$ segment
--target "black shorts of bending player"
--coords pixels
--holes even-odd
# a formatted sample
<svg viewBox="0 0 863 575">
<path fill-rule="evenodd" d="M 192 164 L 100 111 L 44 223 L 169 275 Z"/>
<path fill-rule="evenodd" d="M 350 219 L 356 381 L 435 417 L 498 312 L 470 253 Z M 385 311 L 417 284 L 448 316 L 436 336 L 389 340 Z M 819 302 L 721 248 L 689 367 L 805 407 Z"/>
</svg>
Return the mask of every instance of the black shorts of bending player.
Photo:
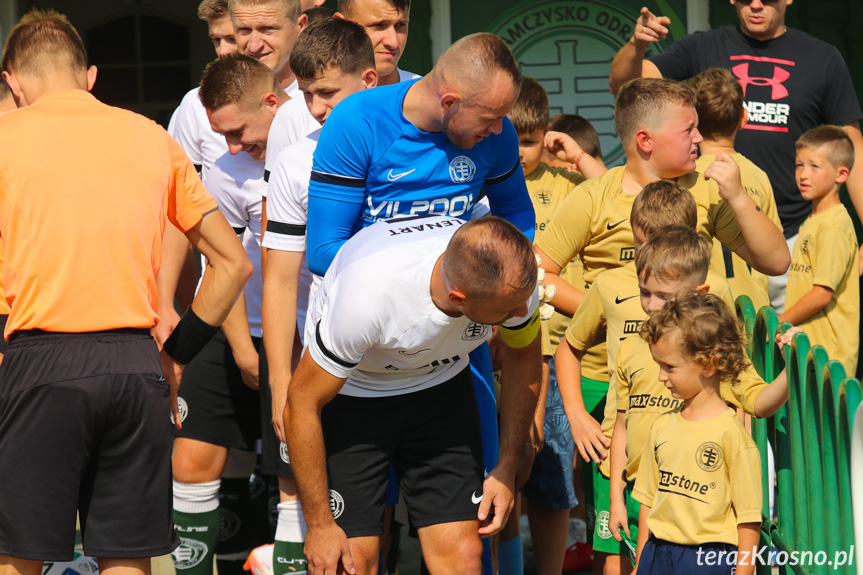
<svg viewBox="0 0 863 575">
<path fill-rule="evenodd" d="M 259 392 L 249 387 L 243 382 L 241 373 L 223 331 L 220 330 L 185 368 L 178 400 L 183 428 L 179 430 L 174 429 L 174 435 L 225 447 L 251 451 L 256 449 L 256 441 L 260 437 L 261 413 Z M 262 348 L 260 338 L 252 337 L 256 349 Z"/>
<path fill-rule="evenodd" d="M 163 379 L 157 347 L 147 330 L 117 330 L 109 332 L 78 334 L 53 334 L 33 332 L 16 333 L 0 367 L 0 548 L 0 553 L 33 560 L 64 561 L 72 560 L 78 512 L 85 555 L 114 558 L 137 558 L 159 556 L 174 550 L 178 542 L 173 527 L 172 512 L 169 386 Z"/>
<path fill-rule="evenodd" d="M 269 383 L 269 374 L 265 346 L 262 345 L 259 350 L 260 414 L 262 447 L 261 452 L 261 474 L 286 478 L 292 478 L 293 474 L 286 444 L 279 439 L 272 424 L 272 395 Z"/>
<path fill-rule="evenodd" d="M 327 469 L 330 480 L 330 503 L 336 521 L 349 537 L 373 536 L 383 533 L 383 514 L 391 461 L 408 509 L 411 525 L 419 529 L 432 525 L 457 521 L 476 520 L 482 493 L 483 472 L 480 424 L 471 374 L 469 367 L 447 382 L 426 390 L 390 397 L 364 398 L 339 395 L 322 409 L 322 421 L 327 457 Z"/>
</svg>

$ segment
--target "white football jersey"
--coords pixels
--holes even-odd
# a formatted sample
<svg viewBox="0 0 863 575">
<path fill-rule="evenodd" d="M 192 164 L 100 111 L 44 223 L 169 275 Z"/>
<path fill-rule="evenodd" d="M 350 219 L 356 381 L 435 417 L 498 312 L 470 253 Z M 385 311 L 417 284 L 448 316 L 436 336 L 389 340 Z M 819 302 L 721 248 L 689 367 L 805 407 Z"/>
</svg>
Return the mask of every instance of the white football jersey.
<svg viewBox="0 0 863 575">
<path fill-rule="evenodd" d="M 254 159 L 245 151 L 234 156 L 227 152 L 217 160 L 205 178 L 204 184 L 218 204 L 221 212 L 240 238 L 255 269 L 244 287 L 247 312 L 251 336 L 262 337 L 261 316 L 261 303 L 263 288 L 260 242 L 262 215 L 262 191 L 265 186 L 263 175 L 264 169 L 263 162 Z"/>
<path fill-rule="evenodd" d="M 437 308 L 432 300 L 430 289 L 432 271 L 456 229 L 466 222 L 457 218 L 441 216 L 419 216 L 379 222 L 360 231 L 345 243 L 334 260 L 310 305 L 306 325 L 306 347 L 313 360 L 330 374 L 347 380 L 339 393 L 352 396 L 375 397 L 405 394 L 429 388 L 449 380 L 468 365 L 468 353 L 492 337 L 492 326 L 476 323 L 465 317 L 450 317 Z M 537 322 L 538 292 L 536 288 L 528 301 L 528 316 L 509 318 L 502 327 L 516 330 Z"/>
<path fill-rule="evenodd" d="M 224 136 L 212 130 L 205 109 L 198 96 L 199 88 L 195 88 L 186 94 L 172 116 L 167 131 L 178 142 L 187 154 L 203 179 L 218 158 L 229 150 Z"/>
<path fill-rule="evenodd" d="M 265 162 L 265 180 L 269 180 L 270 173 L 275 169 L 275 163 L 280 152 L 285 148 L 311 133 L 320 129 L 321 126 L 310 113 L 305 103 L 302 93 L 282 104 L 275 115 L 268 134 Z M 264 196 L 268 195 L 265 188 Z"/>
</svg>

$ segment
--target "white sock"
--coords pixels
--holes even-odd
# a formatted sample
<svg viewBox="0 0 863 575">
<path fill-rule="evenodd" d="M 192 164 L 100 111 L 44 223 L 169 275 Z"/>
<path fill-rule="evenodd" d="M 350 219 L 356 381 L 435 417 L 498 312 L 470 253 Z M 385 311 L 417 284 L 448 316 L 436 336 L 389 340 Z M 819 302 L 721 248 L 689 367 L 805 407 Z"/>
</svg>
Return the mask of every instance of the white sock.
<svg viewBox="0 0 863 575">
<path fill-rule="evenodd" d="M 307 525 L 302 510 L 300 500 L 283 502 L 278 504 L 278 521 L 275 536 L 275 541 L 301 542 L 304 540 L 307 529 Z"/>
<path fill-rule="evenodd" d="M 183 483 L 173 479 L 173 508 L 178 511 L 185 513 L 202 513 L 212 511 L 218 509 L 219 505 L 219 501 L 218 497 L 221 480 L 217 480 L 203 483 Z"/>
</svg>

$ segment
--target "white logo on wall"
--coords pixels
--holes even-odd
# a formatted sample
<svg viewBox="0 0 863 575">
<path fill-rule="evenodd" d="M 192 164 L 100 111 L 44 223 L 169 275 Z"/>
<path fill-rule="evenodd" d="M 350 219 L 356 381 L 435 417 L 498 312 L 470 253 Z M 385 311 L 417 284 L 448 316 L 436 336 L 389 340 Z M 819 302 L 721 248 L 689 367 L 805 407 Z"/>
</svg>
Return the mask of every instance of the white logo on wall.
<svg viewBox="0 0 863 575">
<path fill-rule="evenodd" d="M 180 537 L 180 544 L 172 553 L 174 560 L 174 567 L 178 570 L 190 569 L 201 563 L 206 556 L 208 551 L 207 545 L 202 542 Z"/>
<path fill-rule="evenodd" d="M 187 402 L 181 397 L 177 398 L 178 403 L 178 407 L 180 415 L 180 420 L 181 422 L 185 421 L 189 411 Z M 174 416 L 172 412 L 170 418 L 173 425 L 174 422 Z"/>
<path fill-rule="evenodd" d="M 287 447 L 285 443 L 284 442 L 280 442 L 280 456 L 283 462 L 287 464 L 290 464 L 290 460 Z"/>
<path fill-rule="evenodd" d="M 450 163 L 449 168 L 449 172 L 451 179 L 454 183 L 464 183 L 472 180 L 476 172 L 476 166 L 472 160 L 466 156 L 461 156 L 461 155 L 454 158 Z"/>
<path fill-rule="evenodd" d="M 334 519 L 336 519 L 341 516 L 344 511 L 345 507 L 345 503 L 343 497 L 336 491 L 331 489 L 329 492 L 330 497 L 329 499 L 331 511 Z"/>
<path fill-rule="evenodd" d="M 503 38 L 509 45 L 517 59 L 524 75 L 535 78 L 548 91 L 551 116 L 559 113 L 578 114 L 590 121 L 599 134 L 605 162 L 609 167 L 623 163 L 624 153 L 616 132 L 613 119 L 614 98 L 609 91 L 608 79 L 610 64 L 617 51 L 629 41 L 633 32 L 633 24 L 638 15 L 638 8 L 613 0 L 566 0 L 548 1 L 524 0 L 506 12 L 486 29 Z M 674 24 L 686 22 L 669 8 L 661 13 L 671 18 Z M 654 54 L 662 48 L 656 44 L 650 44 L 646 55 Z M 684 30 L 677 31 L 672 24 L 672 36 L 680 36 Z"/>
</svg>

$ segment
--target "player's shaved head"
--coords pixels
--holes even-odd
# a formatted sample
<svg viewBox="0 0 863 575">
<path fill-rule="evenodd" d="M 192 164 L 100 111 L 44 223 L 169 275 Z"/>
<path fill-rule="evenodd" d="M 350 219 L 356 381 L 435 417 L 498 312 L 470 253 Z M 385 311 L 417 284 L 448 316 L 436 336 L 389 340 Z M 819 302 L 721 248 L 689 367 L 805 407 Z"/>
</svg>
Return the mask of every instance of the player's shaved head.
<svg viewBox="0 0 863 575">
<path fill-rule="evenodd" d="M 470 298 L 486 298 L 494 296 L 502 288 L 511 290 L 515 293 L 523 293 L 536 288 L 538 269 L 530 240 L 511 223 L 496 217 L 484 217 L 467 223 L 460 227 L 450 240 L 444 256 L 444 266 L 449 279 Z"/>
<path fill-rule="evenodd" d="M 464 99 L 471 99 L 487 90 L 490 85 L 501 78 L 508 80 L 516 90 L 520 89 L 522 78 L 516 59 L 505 42 L 497 36 L 489 33 L 478 33 L 461 38 L 457 41 L 441 55 L 429 76 L 436 84 L 456 88 Z"/>
<path fill-rule="evenodd" d="M 0 67 L 6 72 L 43 78 L 51 74 L 62 73 L 85 74 L 87 70 L 87 57 L 84 45 L 78 33 L 65 16 L 51 10 L 45 11 L 33 10 L 23 16 L 9 34 L 4 49 Z"/>
<path fill-rule="evenodd" d="M 339 0 L 338 5 L 338 12 L 348 17 L 350 17 L 352 9 L 358 4 L 362 3 L 365 0 Z M 402 14 L 410 9 L 410 0 L 385 0 L 388 4 Z"/>
<path fill-rule="evenodd" d="M 229 16 L 228 0 L 203 0 L 198 7 L 198 18 L 209 23 L 220 19 Z"/>
<path fill-rule="evenodd" d="M 300 0 L 229 0 L 229 11 L 233 12 L 234 8 L 238 6 L 269 6 L 276 5 L 281 6 L 283 14 L 286 18 L 292 21 L 296 21 L 302 12 L 302 8 Z"/>
<path fill-rule="evenodd" d="M 208 64 L 204 71 L 200 85 L 199 97 L 206 110 L 215 111 L 229 104 L 246 105 L 257 105 L 262 97 L 269 92 L 281 93 L 282 89 L 274 73 L 267 66 L 250 56 L 238 53 L 233 53 L 220 58 Z"/>
</svg>

